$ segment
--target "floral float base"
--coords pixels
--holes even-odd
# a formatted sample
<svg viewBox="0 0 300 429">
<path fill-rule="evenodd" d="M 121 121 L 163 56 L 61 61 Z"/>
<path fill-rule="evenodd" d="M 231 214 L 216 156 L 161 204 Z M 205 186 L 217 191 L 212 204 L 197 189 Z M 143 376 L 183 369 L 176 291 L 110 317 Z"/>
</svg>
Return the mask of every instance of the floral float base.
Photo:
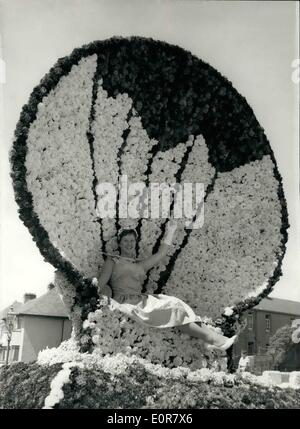
<svg viewBox="0 0 300 429">
<path fill-rule="evenodd" d="M 299 408 L 299 385 L 292 384 L 278 387 L 268 378 L 247 373 L 241 374 L 228 374 L 223 371 L 216 372 L 207 368 L 193 371 L 183 367 L 171 369 L 149 363 L 141 358 L 119 354 L 112 356 L 99 356 L 96 349 L 92 354 L 81 354 L 75 341 L 71 340 L 62 343 L 58 348 L 44 350 L 39 354 L 37 363 L 16 362 L 11 365 L 0 368 L 0 408 L 7 409 L 73 408 L 98 409 L 166 409 L 191 409 L 224 408 L 228 409 L 283 408 Z"/>
</svg>

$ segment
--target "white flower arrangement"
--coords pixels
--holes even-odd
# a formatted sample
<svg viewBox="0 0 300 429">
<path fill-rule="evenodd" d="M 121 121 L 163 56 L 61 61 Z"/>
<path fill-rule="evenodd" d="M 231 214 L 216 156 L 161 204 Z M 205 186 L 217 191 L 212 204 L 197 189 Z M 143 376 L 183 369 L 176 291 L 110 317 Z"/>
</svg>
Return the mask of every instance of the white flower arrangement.
<svg viewBox="0 0 300 429">
<path fill-rule="evenodd" d="M 69 340 L 62 343 L 58 348 L 48 349 L 40 352 L 38 356 L 38 364 L 43 365 L 53 365 L 59 363 L 63 363 L 63 368 L 57 375 L 51 384 L 51 391 L 45 402 L 45 406 L 51 408 L 63 398 L 62 386 L 69 381 L 70 371 L 72 367 L 78 367 L 88 369 L 99 368 L 111 375 L 112 386 L 114 386 L 114 377 L 126 373 L 126 370 L 136 364 L 140 364 L 149 373 L 159 378 L 174 380 L 180 380 L 185 379 L 189 381 L 198 382 L 210 383 L 215 386 L 230 386 L 242 384 L 249 387 L 257 385 L 271 389 L 277 386 L 283 389 L 288 388 L 299 389 L 299 383 L 294 381 L 280 385 L 273 382 L 270 377 L 259 376 L 246 372 L 239 374 L 229 374 L 223 370 L 217 370 L 206 368 L 195 369 L 182 366 L 174 368 L 168 368 L 156 363 L 152 363 L 148 360 L 135 355 L 127 355 L 123 353 L 116 353 L 112 355 L 106 354 L 104 357 L 98 347 L 91 354 L 85 353 L 80 353 L 78 346 L 74 341 Z"/>
<path fill-rule="evenodd" d="M 277 189 L 275 177 L 270 176 L 265 180 L 264 187 L 256 191 L 256 198 L 251 197 L 251 193 L 256 180 L 262 176 L 262 172 L 273 167 L 273 163 L 269 156 L 265 156 L 260 163 L 254 162 L 227 173 L 219 174 L 215 183 L 214 192 L 209 195 L 205 205 L 204 224 L 203 228 L 191 232 L 188 243 L 177 258 L 177 266 L 172 272 L 168 282 L 164 289 L 164 293 L 173 294 L 183 300 L 194 303 L 193 307 L 196 314 L 204 314 L 214 318 L 219 316 L 225 307 L 232 307 L 233 303 L 242 301 L 248 297 L 251 290 L 250 296 L 257 296 L 265 290 L 267 286 L 271 268 L 273 274 L 274 268 L 273 263 L 281 245 L 281 237 L 278 229 L 281 221 L 280 214 L 280 205 L 276 196 Z M 232 206 L 232 201 L 238 196 L 242 196 L 245 205 L 245 209 L 239 209 L 239 205 Z M 197 284 L 201 286 L 201 299 L 197 300 L 193 293 Z"/>
<path fill-rule="evenodd" d="M 95 204 L 92 189 L 93 178 L 91 158 L 88 149 L 87 133 L 89 126 L 89 115 L 92 96 L 93 77 L 96 67 L 97 57 L 93 55 L 80 61 L 78 65 L 74 65 L 68 75 L 61 79 L 57 86 L 43 100 L 43 108 L 38 110 L 36 119 L 30 128 L 27 140 L 28 152 L 26 157 L 27 179 L 28 188 L 32 195 L 36 212 L 41 223 L 48 232 L 51 241 L 56 244 L 57 248 L 64 252 L 66 258 L 78 269 L 87 276 L 97 276 L 98 266 L 103 259 L 101 253 L 94 250 L 101 248 L 99 227 L 95 220 Z"/>
<path fill-rule="evenodd" d="M 83 367 L 82 363 L 67 362 L 63 364 L 61 371 L 59 371 L 51 382 L 51 390 L 49 394 L 45 399 L 45 401 L 43 409 L 52 409 L 57 404 L 64 398 L 63 387 L 66 384 L 70 381 L 71 368 L 75 366 Z"/>
<path fill-rule="evenodd" d="M 230 316 L 233 314 L 233 310 L 232 307 L 226 307 L 224 310 L 224 315 L 226 316 Z"/>
</svg>

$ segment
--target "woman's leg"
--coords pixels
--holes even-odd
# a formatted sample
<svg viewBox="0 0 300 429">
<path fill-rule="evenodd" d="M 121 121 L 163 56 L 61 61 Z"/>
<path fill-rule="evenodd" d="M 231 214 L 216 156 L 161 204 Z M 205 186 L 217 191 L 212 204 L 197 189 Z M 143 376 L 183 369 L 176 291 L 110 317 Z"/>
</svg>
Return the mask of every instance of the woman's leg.
<svg viewBox="0 0 300 429">
<path fill-rule="evenodd" d="M 192 322 L 184 325 L 178 326 L 177 327 L 178 329 L 184 333 L 185 333 L 191 336 L 196 337 L 206 342 L 207 343 L 218 347 L 223 345 L 228 339 L 228 337 L 222 335 L 209 328 L 204 325 L 199 325 L 196 323 Z"/>
</svg>

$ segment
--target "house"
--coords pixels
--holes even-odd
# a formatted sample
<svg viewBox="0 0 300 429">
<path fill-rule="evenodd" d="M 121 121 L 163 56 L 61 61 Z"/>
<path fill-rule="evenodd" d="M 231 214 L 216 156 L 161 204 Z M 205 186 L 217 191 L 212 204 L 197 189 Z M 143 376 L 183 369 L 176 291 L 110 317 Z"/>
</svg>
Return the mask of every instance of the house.
<svg viewBox="0 0 300 429">
<path fill-rule="evenodd" d="M 291 326 L 294 319 L 300 319 L 300 302 L 270 297 L 266 297 L 255 307 L 245 313 L 243 320 L 245 323 L 245 328 L 240 334 L 238 340 L 234 345 L 233 352 L 233 357 L 236 363 L 237 363 L 241 355 L 241 351 L 245 350 L 248 356 L 251 356 L 251 366 L 259 371 L 267 370 L 272 368 L 272 360 L 270 356 L 267 356 L 267 350 L 269 346 L 271 337 L 275 334 L 277 330 L 284 326 Z"/>
<path fill-rule="evenodd" d="M 9 313 L 15 314 L 22 305 L 22 302 L 15 301 L 11 305 L 0 311 L 0 365 L 5 362 L 6 358 L 7 341 L 6 328 L 4 321 Z M 18 360 L 19 346 L 15 345 L 10 348 L 10 361 L 14 360 L 14 361 Z M 17 343 L 16 339 L 16 335 L 13 331 L 12 335 L 13 339 L 12 343 Z M 14 326 L 14 331 L 17 331 L 17 323 L 16 319 L 13 320 Z"/>
<path fill-rule="evenodd" d="M 241 333 L 237 342 L 234 347 L 235 354 L 241 354 L 241 350 L 245 350 L 248 355 L 259 354 L 257 355 L 265 354 L 269 345 L 270 337 L 272 337 L 279 328 L 289 325 L 290 326 L 294 319 L 300 319 L 300 302 L 268 297 L 264 299 L 254 308 L 246 313 L 243 319 L 246 323 L 246 327 Z"/>
<path fill-rule="evenodd" d="M 63 341 L 71 337 L 72 326 L 61 298 L 53 287 L 45 294 L 37 298 L 32 294 L 24 294 L 24 303 L 14 302 L 11 306 L 6 308 L 0 312 L 0 320 L 12 315 L 13 319 L 13 329 L 9 354 L 9 361 L 19 361 L 28 362 L 36 360 L 39 351 L 47 347 L 56 347 Z M 5 363 L 7 352 L 7 333 L 3 319 L 0 323 L 0 364 Z"/>
</svg>

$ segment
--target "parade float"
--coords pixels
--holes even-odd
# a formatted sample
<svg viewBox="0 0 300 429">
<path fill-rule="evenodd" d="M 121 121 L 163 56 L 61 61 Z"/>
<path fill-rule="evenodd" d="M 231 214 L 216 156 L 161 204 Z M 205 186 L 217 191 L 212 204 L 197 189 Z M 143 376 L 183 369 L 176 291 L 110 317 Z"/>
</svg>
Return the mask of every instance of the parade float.
<svg viewBox="0 0 300 429">
<path fill-rule="evenodd" d="M 143 214 L 135 218 L 120 216 L 121 203 L 118 192 L 112 216 L 103 218 L 99 213 L 102 183 L 110 183 L 120 191 L 120 179 L 126 175 L 127 184 L 176 183 L 202 183 L 204 192 L 203 207 L 203 225 L 199 228 L 186 228 L 186 219 L 179 219 L 176 239 L 166 258 L 145 277 L 142 293 L 162 293 L 180 298 L 201 316 L 203 323 L 228 336 L 239 332 L 242 315 L 269 295 L 282 273 L 281 266 L 287 241 L 288 217 L 281 176 L 270 143 L 245 98 L 237 92 L 229 80 L 208 64 L 180 47 L 149 38 L 135 37 L 114 37 L 77 48 L 68 56 L 59 59 L 33 90 L 21 113 L 10 155 L 12 180 L 20 218 L 29 230 L 44 259 L 55 267 L 55 284 L 69 313 L 73 328 L 72 338 L 56 349 L 47 349 L 41 352 L 37 362 L 27 369 L 35 373 L 43 372 L 44 392 L 35 407 L 135 408 L 152 407 L 173 408 L 229 407 L 235 399 L 216 400 L 215 389 L 236 389 L 242 408 L 258 401 L 258 391 L 265 389 L 266 396 L 271 383 L 248 374 L 237 376 L 234 372 L 231 349 L 227 354 L 207 350 L 201 342 L 172 328 L 159 330 L 140 325 L 112 306 L 112 298 L 98 293 L 97 280 L 107 254 L 117 254 L 116 235 L 124 228 L 134 228 L 138 233 L 137 256 L 144 259 L 159 248 L 168 220 L 174 213 L 174 202 L 171 198 L 169 217 L 152 218 Z M 281 389 L 272 387 L 276 400 L 282 395 Z M 146 200 L 142 192 L 138 197 L 142 207 Z M 250 383 L 253 388 L 253 402 L 248 392 Z"/>
</svg>

